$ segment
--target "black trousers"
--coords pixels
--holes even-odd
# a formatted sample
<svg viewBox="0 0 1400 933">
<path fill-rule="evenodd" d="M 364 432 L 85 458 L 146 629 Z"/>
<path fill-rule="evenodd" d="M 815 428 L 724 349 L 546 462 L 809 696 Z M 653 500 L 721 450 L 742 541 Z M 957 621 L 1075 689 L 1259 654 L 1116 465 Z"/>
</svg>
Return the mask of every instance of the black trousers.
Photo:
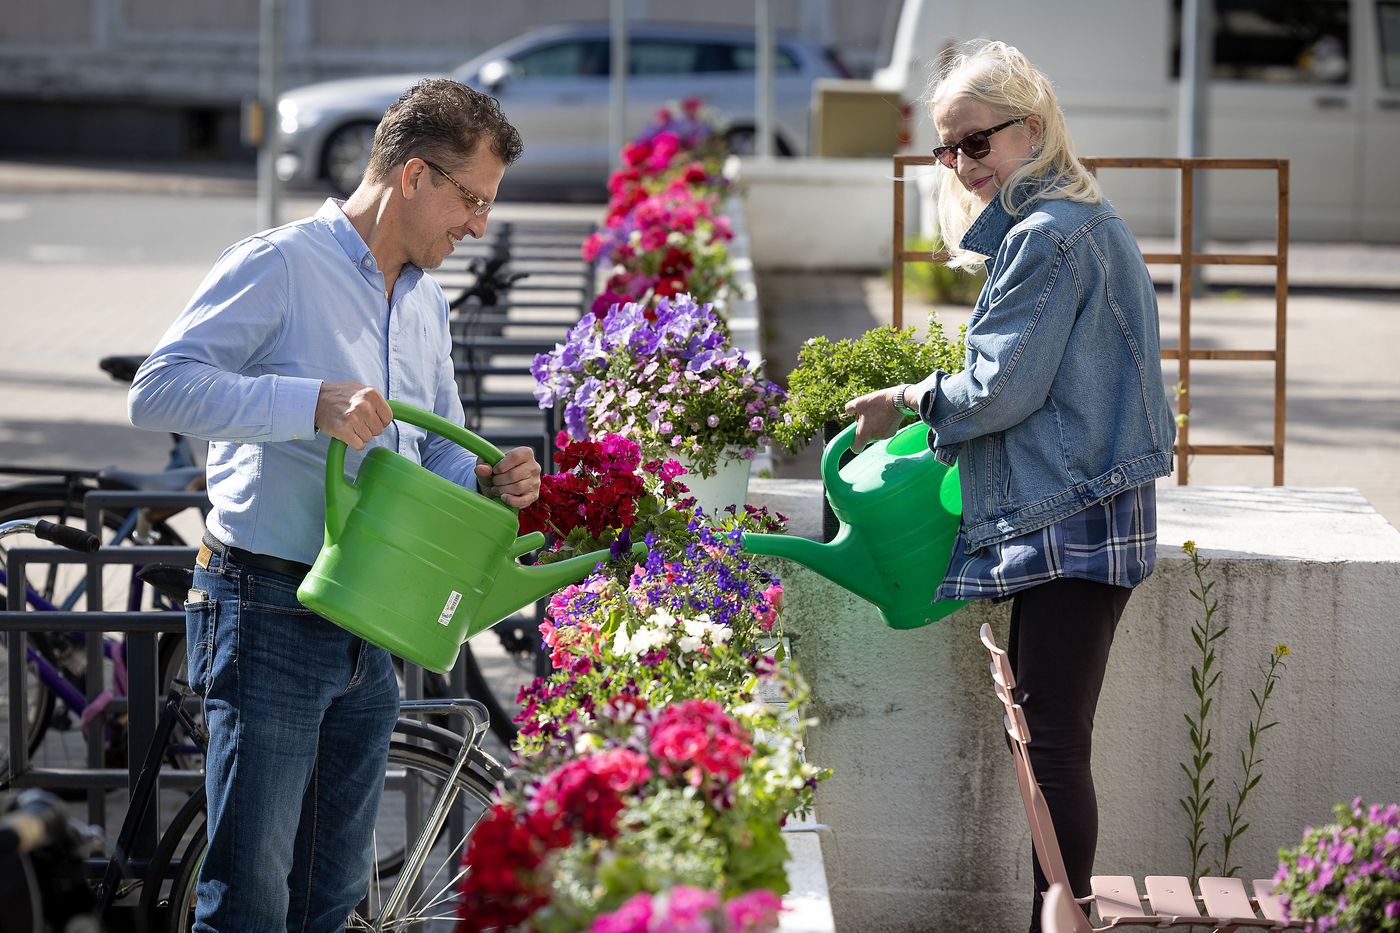
<svg viewBox="0 0 1400 933">
<path fill-rule="evenodd" d="M 1092 733 L 1095 711 L 1116 626 L 1133 590 L 1084 580 L 1061 578 L 1013 595 L 1008 653 L 1017 684 L 1014 695 L 1023 708 L 1030 734 L 1029 756 L 1050 813 L 1074 895 L 1088 896 L 1098 833 L 1097 803 L 1091 768 Z M 1033 853 L 1035 889 L 1030 933 L 1040 933 L 1040 909 L 1048 883 Z"/>
</svg>

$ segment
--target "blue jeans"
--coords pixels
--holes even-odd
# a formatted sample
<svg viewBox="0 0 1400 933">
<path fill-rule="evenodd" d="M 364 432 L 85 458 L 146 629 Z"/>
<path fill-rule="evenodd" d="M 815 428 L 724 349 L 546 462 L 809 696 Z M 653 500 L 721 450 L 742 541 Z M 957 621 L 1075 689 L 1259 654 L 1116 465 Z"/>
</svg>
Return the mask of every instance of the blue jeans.
<svg viewBox="0 0 1400 933">
<path fill-rule="evenodd" d="M 389 739 L 398 713 L 398 687 L 390 656 L 299 605 L 296 579 L 229 561 L 215 554 L 206 568 L 196 567 L 193 586 L 209 596 L 186 603 L 189 679 L 202 698 L 211 741 L 205 765 L 208 800 L 208 851 L 197 886 L 196 933 L 272 933 L 339 930 L 367 890 L 372 866 L 372 836 L 382 791 Z"/>
</svg>

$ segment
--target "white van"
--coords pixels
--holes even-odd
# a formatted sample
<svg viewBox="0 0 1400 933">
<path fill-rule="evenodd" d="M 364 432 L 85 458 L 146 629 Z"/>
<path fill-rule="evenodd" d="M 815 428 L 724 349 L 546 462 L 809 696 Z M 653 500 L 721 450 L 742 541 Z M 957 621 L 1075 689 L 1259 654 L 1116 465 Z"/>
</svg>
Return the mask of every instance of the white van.
<svg viewBox="0 0 1400 933">
<path fill-rule="evenodd" d="M 1289 158 L 1291 239 L 1400 242 L 1400 0 L 1214 0 L 1214 73 L 1208 92 L 1207 156 Z M 1177 155 L 1178 58 L 1181 0 L 980 0 L 972 4 L 950 0 L 904 0 L 889 65 L 872 76 L 876 85 L 916 101 L 925 95 L 941 52 L 960 41 L 976 37 L 996 38 L 1018 47 L 1052 79 L 1081 157 Z M 1230 239 L 1269 239 L 1274 235 L 1275 173 L 1218 169 L 1207 173 L 1209 235 Z M 1116 168 L 1100 173 L 1108 195 L 1140 236 L 1166 236 L 1174 234 L 1176 171 Z M 916 106 L 910 152 L 926 152 L 939 143 L 925 108 Z"/>
</svg>

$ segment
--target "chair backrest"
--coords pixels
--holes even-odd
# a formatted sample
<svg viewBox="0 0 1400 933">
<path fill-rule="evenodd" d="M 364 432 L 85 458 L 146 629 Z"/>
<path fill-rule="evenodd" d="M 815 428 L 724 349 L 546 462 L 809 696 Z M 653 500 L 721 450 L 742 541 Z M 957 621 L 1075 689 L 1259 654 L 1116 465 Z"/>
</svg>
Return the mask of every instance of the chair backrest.
<svg viewBox="0 0 1400 933">
<path fill-rule="evenodd" d="M 1034 775 L 1027 747 L 1031 738 L 1022 708 L 1015 701 L 1013 691 L 1015 681 L 1008 656 L 995 642 L 990 625 L 982 624 L 980 637 L 991 658 L 990 668 L 996 694 L 1004 709 L 1004 723 L 1013 753 L 1020 792 L 1030 828 L 1036 855 L 1042 871 L 1050 885 L 1061 884 L 1069 888 L 1067 873 L 1046 802 Z"/>
</svg>

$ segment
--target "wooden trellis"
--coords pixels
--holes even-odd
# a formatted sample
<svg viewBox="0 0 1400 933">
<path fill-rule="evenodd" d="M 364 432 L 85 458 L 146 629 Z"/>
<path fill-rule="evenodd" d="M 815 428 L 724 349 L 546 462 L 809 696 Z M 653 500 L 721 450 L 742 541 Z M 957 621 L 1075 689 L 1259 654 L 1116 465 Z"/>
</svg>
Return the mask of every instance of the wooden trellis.
<svg viewBox="0 0 1400 933">
<path fill-rule="evenodd" d="M 1162 350 L 1163 360 L 1176 359 L 1180 388 L 1178 413 L 1188 416 L 1178 430 L 1176 449 L 1178 484 L 1188 483 L 1188 459 L 1194 455 L 1253 455 L 1273 457 L 1273 484 L 1283 485 L 1286 405 L 1285 378 L 1288 239 L 1289 160 L 1280 159 L 1173 158 L 1090 158 L 1082 161 L 1094 173 L 1103 168 L 1178 169 L 1181 173 L 1178 232 L 1181 245 L 1194 242 L 1192 205 L 1196 172 L 1205 169 L 1274 170 L 1277 174 L 1277 213 L 1275 250 L 1273 254 L 1197 253 L 1188 248 L 1173 253 L 1143 253 L 1148 264 L 1174 264 L 1180 268 L 1180 324 L 1179 347 Z M 1192 398 L 1190 390 L 1191 362 L 1195 360 L 1273 361 L 1274 365 L 1274 438 L 1271 444 L 1193 445 L 1189 439 Z M 1191 313 L 1193 269 L 1205 265 L 1270 265 L 1275 267 L 1275 328 L 1273 349 L 1195 349 L 1191 337 Z M 898 155 L 894 157 L 893 247 L 892 256 L 893 299 L 892 322 L 896 328 L 903 327 L 904 267 L 909 264 L 947 261 L 947 252 L 932 253 L 908 249 L 905 236 L 904 193 L 905 168 L 936 165 L 932 156 Z"/>
</svg>

